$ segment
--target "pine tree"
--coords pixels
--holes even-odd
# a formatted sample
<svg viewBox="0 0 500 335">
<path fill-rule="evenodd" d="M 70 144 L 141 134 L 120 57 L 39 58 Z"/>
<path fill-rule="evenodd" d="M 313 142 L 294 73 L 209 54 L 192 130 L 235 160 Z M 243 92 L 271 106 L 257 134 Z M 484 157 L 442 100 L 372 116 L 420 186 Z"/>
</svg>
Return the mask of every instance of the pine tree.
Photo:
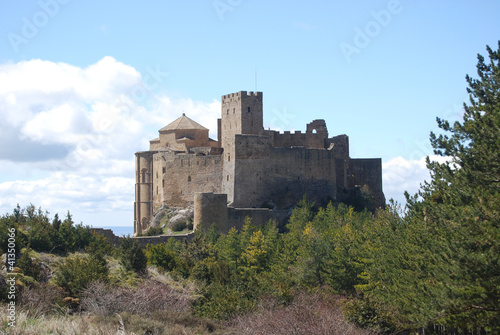
<svg viewBox="0 0 500 335">
<path fill-rule="evenodd" d="M 435 153 L 449 158 L 445 163 L 426 161 L 432 177 L 430 182 L 425 184 L 421 192 L 423 221 L 431 228 L 433 233 L 440 234 L 447 246 L 447 252 L 439 256 L 444 268 L 456 267 L 457 272 L 452 274 L 445 284 L 449 301 L 444 307 L 443 320 L 455 326 L 469 328 L 481 326 L 492 332 L 500 331 L 500 267 L 499 263 L 500 247 L 500 112 L 500 40 L 499 47 L 495 52 L 488 46 L 489 61 L 478 55 L 477 71 L 479 78 L 466 77 L 469 86 L 467 90 L 470 98 L 469 104 L 464 104 L 463 122 L 455 122 L 452 126 L 448 121 L 437 119 L 438 126 L 446 133 L 438 136 L 431 132 L 431 141 Z"/>
<path fill-rule="evenodd" d="M 451 279 L 450 286 L 452 294 L 447 319 L 465 326 L 485 325 L 487 330 L 494 325 L 498 332 L 500 323 L 500 267 L 499 263 L 500 247 L 500 212 L 500 40 L 498 50 L 494 51 L 487 46 L 489 61 L 478 55 L 477 71 L 479 78 L 474 79 L 466 75 L 470 100 L 468 105 L 464 104 L 463 122 L 455 122 L 452 127 L 449 122 L 437 119 L 439 127 L 452 135 L 436 135 L 431 132 L 431 140 L 435 153 L 444 156 L 448 156 L 452 159 L 446 163 L 428 162 L 433 180 L 425 186 L 422 193 L 424 200 L 424 219 L 445 228 L 449 235 L 450 247 L 454 252 L 453 257 L 460 266 L 459 272 Z"/>
<path fill-rule="evenodd" d="M 365 242 L 366 268 L 361 277 L 366 281 L 356 287 L 364 293 L 364 298 L 351 315 L 350 319 L 359 318 L 364 325 L 385 324 L 392 330 L 428 327 L 434 324 L 461 329 L 463 333 L 479 329 L 489 334 L 500 334 L 500 268 L 499 264 L 500 240 L 500 136 L 500 41 L 499 50 L 495 51 L 488 47 L 489 61 L 478 55 L 478 80 L 466 75 L 470 102 L 464 105 L 463 121 L 452 124 L 438 118 L 437 122 L 443 133 L 439 135 L 431 133 L 430 138 L 435 153 L 444 157 L 446 162 L 426 161 L 431 174 L 431 180 L 423 185 L 417 197 L 407 197 L 408 204 L 406 216 L 400 220 L 395 214 L 379 212 L 373 225 L 368 228 Z"/>
<path fill-rule="evenodd" d="M 130 238 L 124 238 L 121 242 L 119 253 L 120 263 L 127 271 L 133 271 L 141 274 L 147 272 L 147 259 L 145 251 L 141 247 L 138 242 Z"/>
</svg>

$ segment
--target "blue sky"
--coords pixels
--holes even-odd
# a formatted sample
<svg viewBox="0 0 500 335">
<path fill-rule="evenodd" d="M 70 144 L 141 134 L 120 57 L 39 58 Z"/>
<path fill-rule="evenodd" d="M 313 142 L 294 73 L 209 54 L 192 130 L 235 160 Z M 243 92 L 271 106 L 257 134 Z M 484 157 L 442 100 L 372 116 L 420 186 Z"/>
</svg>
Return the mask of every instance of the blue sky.
<svg viewBox="0 0 500 335">
<path fill-rule="evenodd" d="M 314 119 L 325 118 L 330 135 L 346 134 L 350 137 L 351 157 L 382 157 L 384 166 L 384 190 L 387 197 L 402 201 L 404 189 L 414 193 L 427 174 L 422 160 L 433 153 L 428 142 L 429 132 L 436 129 L 435 118 L 460 119 L 462 102 L 467 100 L 465 74 L 476 75 L 477 53 L 486 54 L 485 45 L 495 47 L 500 37 L 500 1 L 311 1 L 307 2 L 226 0 L 190 1 L 86 1 L 68 0 L 12 1 L 0 0 L 0 112 L 4 121 L 0 127 L 0 212 L 5 213 L 19 203 L 24 206 L 31 202 L 53 213 L 70 210 L 78 221 L 97 226 L 133 224 L 134 152 L 148 149 L 148 140 L 156 137 L 158 129 L 185 113 L 210 129 L 215 138 L 221 95 L 242 90 L 264 92 L 264 125 L 281 130 L 305 130 L 305 124 Z"/>
</svg>

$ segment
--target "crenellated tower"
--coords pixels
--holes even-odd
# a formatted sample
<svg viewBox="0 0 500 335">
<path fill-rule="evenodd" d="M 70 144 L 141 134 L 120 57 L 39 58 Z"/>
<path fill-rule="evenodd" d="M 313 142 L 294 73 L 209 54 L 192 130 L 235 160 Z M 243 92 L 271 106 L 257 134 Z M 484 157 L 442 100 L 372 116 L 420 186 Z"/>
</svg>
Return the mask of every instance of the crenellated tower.
<svg viewBox="0 0 500 335">
<path fill-rule="evenodd" d="M 234 198 L 235 150 L 235 135 L 258 135 L 263 133 L 263 96 L 262 92 L 255 92 L 239 91 L 239 92 L 223 95 L 221 101 L 222 102 L 220 127 L 219 132 L 220 136 L 219 140 L 223 151 L 224 162 L 223 167 L 222 191 L 228 195 L 228 201 L 232 202 Z"/>
<path fill-rule="evenodd" d="M 259 135 L 263 130 L 263 96 L 262 92 L 252 92 L 240 91 L 240 92 L 228 94 L 222 96 L 221 121 L 221 146 L 226 147 L 230 142 L 234 140 L 234 135 L 239 134 L 252 135 Z"/>
</svg>

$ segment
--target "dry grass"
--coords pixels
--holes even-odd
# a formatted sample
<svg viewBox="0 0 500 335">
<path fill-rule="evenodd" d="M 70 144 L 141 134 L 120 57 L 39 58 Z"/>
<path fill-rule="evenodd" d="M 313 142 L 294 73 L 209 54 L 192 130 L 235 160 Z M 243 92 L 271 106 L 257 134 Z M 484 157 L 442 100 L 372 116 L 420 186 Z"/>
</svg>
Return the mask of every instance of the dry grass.
<svg viewBox="0 0 500 335">
<path fill-rule="evenodd" d="M 76 335 L 140 335 L 147 334 L 170 335 L 179 335 L 210 334 L 215 328 L 215 324 L 208 321 L 197 318 L 185 313 L 155 312 L 150 316 L 140 315 L 135 315 L 128 313 L 117 314 L 104 317 L 95 316 L 86 314 L 77 315 L 57 314 L 32 316 L 30 312 L 26 310 L 20 310 L 16 311 L 16 326 L 12 327 L 8 326 L 6 307 L 5 305 L 0 305 L 0 334 L 19 335 L 44 335 L 53 334 Z"/>
<path fill-rule="evenodd" d="M 19 293 L 18 306 L 26 310 L 32 316 L 44 315 L 53 311 L 58 308 L 58 304 L 60 305 L 64 297 L 64 291 L 60 287 L 50 284 L 43 283 L 32 287 L 26 287 Z"/>
<path fill-rule="evenodd" d="M 10 327 L 7 322 L 6 306 L 1 306 L 0 317 L 0 334 L 19 335 L 44 335 L 53 334 L 76 335 L 113 335 L 117 334 L 124 335 L 132 335 L 135 333 L 119 331 L 119 325 L 117 319 L 113 322 L 103 323 L 102 322 L 96 323 L 93 317 L 85 316 L 53 315 L 47 316 L 43 315 L 35 317 L 32 317 L 29 311 L 24 310 L 16 311 L 16 327 Z"/>
<path fill-rule="evenodd" d="M 276 307 L 272 302 L 265 302 L 253 313 L 237 317 L 232 320 L 226 325 L 226 330 L 222 333 L 224 334 L 280 335 L 372 335 L 376 333 L 360 329 L 349 323 L 345 320 L 342 314 L 339 299 L 331 296 L 329 298 L 318 294 L 310 294 L 302 293 L 297 296 L 292 303 L 287 306 Z"/>
<path fill-rule="evenodd" d="M 160 311 L 181 312 L 190 313 L 192 297 L 184 292 L 175 289 L 166 284 L 151 280 L 145 280 L 136 288 L 120 287 L 107 285 L 101 282 L 94 282 L 82 293 L 82 308 L 86 311 L 99 316 L 106 316 L 118 313 L 127 312 L 133 314 L 145 314 L 149 315 L 155 311 Z"/>
</svg>

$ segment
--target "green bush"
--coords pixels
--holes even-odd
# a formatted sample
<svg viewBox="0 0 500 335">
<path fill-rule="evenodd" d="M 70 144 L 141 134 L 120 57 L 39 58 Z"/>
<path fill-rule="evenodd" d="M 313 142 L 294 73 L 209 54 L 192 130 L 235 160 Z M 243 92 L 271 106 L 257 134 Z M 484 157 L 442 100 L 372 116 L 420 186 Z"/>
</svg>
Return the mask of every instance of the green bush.
<svg viewBox="0 0 500 335">
<path fill-rule="evenodd" d="M 109 270 L 105 259 L 99 255 L 74 255 L 66 258 L 59 263 L 57 272 L 55 279 L 56 284 L 63 288 L 72 296 L 77 296 L 92 282 L 99 280 L 107 282 Z"/>
<path fill-rule="evenodd" d="M 86 248 L 85 249 L 88 253 L 93 254 L 106 255 L 110 255 L 114 252 L 114 247 L 103 235 L 95 233 L 96 234 L 93 234 L 90 242 Z"/>
<path fill-rule="evenodd" d="M 164 229 L 158 226 L 157 227 L 153 227 L 149 228 L 143 236 L 156 236 L 164 234 L 163 230 Z"/>
<path fill-rule="evenodd" d="M 236 288 L 232 288 L 225 285 L 214 284 L 209 286 L 204 298 L 197 301 L 194 306 L 195 310 L 198 315 L 212 319 L 229 319 L 231 316 L 241 314 L 251 309 L 254 305 L 254 301 L 248 298 L 245 293 Z"/>
<path fill-rule="evenodd" d="M 24 275 L 29 276 L 36 280 L 39 280 L 41 270 L 40 261 L 33 256 L 33 252 L 31 248 L 26 248 L 21 251 L 22 255 L 17 261 L 17 265 L 21 270 Z"/>
<path fill-rule="evenodd" d="M 346 301 L 342 307 L 345 318 L 349 321 L 363 328 L 367 328 L 375 330 L 382 333 L 391 333 L 395 331 L 396 327 L 396 323 L 394 315 L 390 315 L 387 311 L 382 311 L 374 302 L 367 298 L 360 298 Z"/>
<path fill-rule="evenodd" d="M 172 271 L 175 267 L 178 261 L 178 257 L 176 252 L 169 249 L 167 245 L 163 244 L 159 244 L 155 245 L 148 244 L 146 248 L 146 254 L 147 260 L 150 265 L 154 265 L 163 270 Z"/>
<path fill-rule="evenodd" d="M 193 267 L 190 274 L 192 278 L 206 283 L 207 284 L 214 283 L 223 285 L 228 284 L 231 278 L 231 272 L 229 266 L 227 262 L 221 260 L 217 261 L 211 257 L 210 257 L 197 262 Z"/>
<path fill-rule="evenodd" d="M 78 224 L 75 226 L 73 226 L 74 230 L 75 246 L 75 251 L 80 250 L 84 250 L 93 240 L 93 235 L 94 235 L 90 227 L 88 226 L 83 226 L 82 224 Z"/>
<path fill-rule="evenodd" d="M 137 273 L 145 273 L 147 270 L 147 258 L 145 253 L 139 243 L 131 238 L 124 238 L 121 242 L 119 253 L 120 264 L 128 271 L 133 271 Z"/>
<path fill-rule="evenodd" d="M 175 231 L 182 231 L 187 228 L 187 224 L 186 221 L 180 221 L 182 222 L 177 222 L 172 225 L 172 230 Z"/>
</svg>

